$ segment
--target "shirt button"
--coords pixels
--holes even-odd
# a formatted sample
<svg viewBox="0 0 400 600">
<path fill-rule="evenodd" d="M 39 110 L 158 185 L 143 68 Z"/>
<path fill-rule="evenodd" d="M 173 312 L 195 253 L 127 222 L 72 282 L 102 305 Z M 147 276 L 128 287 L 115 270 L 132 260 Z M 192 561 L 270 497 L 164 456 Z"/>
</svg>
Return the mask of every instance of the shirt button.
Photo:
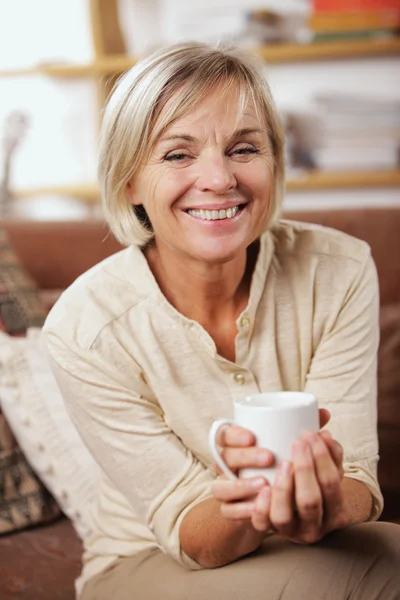
<svg viewBox="0 0 400 600">
<path fill-rule="evenodd" d="M 243 385 L 245 382 L 245 378 L 243 374 L 239 373 L 235 373 L 233 377 L 234 381 L 240 385 Z"/>
<path fill-rule="evenodd" d="M 244 328 L 249 327 L 250 323 L 250 319 L 247 317 L 242 317 L 240 321 L 240 326 Z"/>
</svg>

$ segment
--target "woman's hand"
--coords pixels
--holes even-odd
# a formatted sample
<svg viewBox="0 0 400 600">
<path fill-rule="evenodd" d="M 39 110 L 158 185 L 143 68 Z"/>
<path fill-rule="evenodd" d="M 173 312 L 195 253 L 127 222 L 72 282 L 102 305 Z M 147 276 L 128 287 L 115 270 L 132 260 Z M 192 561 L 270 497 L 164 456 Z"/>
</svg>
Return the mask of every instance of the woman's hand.
<svg viewBox="0 0 400 600">
<path fill-rule="evenodd" d="M 311 543 L 320 539 L 329 531 L 345 526 L 347 522 L 347 515 L 341 485 L 343 476 L 342 461 L 343 456 L 341 446 L 331 438 L 329 432 L 325 431 L 318 434 L 307 434 L 297 441 L 292 447 L 292 462 L 283 463 L 280 467 L 273 487 L 262 477 L 232 481 L 222 478 L 215 482 L 213 488 L 214 497 L 221 502 L 221 513 L 225 518 L 234 520 L 251 519 L 254 528 L 259 531 L 266 531 L 272 529 L 281 535 L 299 543 Z M 254 447 L 255 440 L 252 432 L 236 426 L 221 429 L 217 436 L 217 443 L 221 446 L 224 460 L 233 471 L 243 468 L 251 468 L 272 466 L 274 459 L 272 453 L 265 449 Z M 320 426 L 323 427 L 329 420 L 330 416 L 328 410 L 320 409 Z"/>
<path fill-rule="evenodd" d="M 328 431 L 306 434 L 292 445 L 292 462 L 287 462 L 280 465 L 275 483 L 272 487 L 261 490 L 254 502 L 254 508 L 251 518 L 253 526 L 256 530 L 262 531 L 270 527 L 277 533 L 298 543 L 313 543 L 319 540 L 330 531 L 342 528 L 348 524 L 349 517 L 342 487 L 343 471 L 342 464 L 343 454 L 341 446 L 330 436 Z"/>
</svg>

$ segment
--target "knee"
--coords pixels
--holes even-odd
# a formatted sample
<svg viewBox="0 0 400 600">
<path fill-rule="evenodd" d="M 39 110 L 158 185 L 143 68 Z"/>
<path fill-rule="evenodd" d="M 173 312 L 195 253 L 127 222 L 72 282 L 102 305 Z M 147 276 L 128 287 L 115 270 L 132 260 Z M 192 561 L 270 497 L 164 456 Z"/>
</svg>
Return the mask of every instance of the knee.
<svg viewBox="0 0 400 600">
<path fill-rule="evenodd" d="M 364 567 L 366 572 L 391 579 L 400 577 L 400 525 L 386 522 L 373 522 L 360 524 L 349 528 L 343 531 L 342 548 L 350 552 L 356 558 L 360 568 Z"/>
<path fill-rule="evenodd" d="M 359 566 L 362 570 L 363 574 L 357 585 L 354 597 L 362 599 L 366 597 L 367 591 L 371 599 L 388 600 L 399 600 L 400 596 L 400 526 L 395 524 L 383 522 L 361 524 L 355 533 L 359 538 L 359 543 L 365 545 L 363 555 L 359 554 Z"/>
<path fill-rule="evenodd" d="M 384 522 L 374 522 L 370 523 L 366 523 L 356 526 L 358 530 L 356 534 L 360 536 L 360 541 L 365 543 L 376 550 L 377 553 L 382 553 L 395 559 L 400 560 L 400 526 L 394 523 Z"/>
</svg>

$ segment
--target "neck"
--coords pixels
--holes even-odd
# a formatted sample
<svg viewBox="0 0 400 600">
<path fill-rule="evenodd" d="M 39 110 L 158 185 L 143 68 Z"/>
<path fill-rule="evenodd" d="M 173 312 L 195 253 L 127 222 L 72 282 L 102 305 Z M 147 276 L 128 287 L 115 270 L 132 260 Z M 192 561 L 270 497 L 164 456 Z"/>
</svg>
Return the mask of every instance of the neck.
<svg viewBox="0 0 400 600">
<path fill-rule="evenodd" d="M 214 265 L 205 264 L 199 261 L 192 260 L 161 243 L 155 242 L 152 246 L 148 247 L 145 252 L 147 260 L 161 290 L 170 303 L 183 315 L 198 322 L 206 328 L 228 320 L 236 320 L 247 304 L 249 294 L 251 278 L 257 253 L 253 249 L 242 253 L 227 263 Z"/>
</svg>

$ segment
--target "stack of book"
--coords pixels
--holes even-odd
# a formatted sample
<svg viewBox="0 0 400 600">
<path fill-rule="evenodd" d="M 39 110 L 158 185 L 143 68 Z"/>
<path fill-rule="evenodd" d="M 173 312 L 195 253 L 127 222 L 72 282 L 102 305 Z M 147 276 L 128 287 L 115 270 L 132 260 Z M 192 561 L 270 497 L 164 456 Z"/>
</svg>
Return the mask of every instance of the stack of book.
<svg viewBox="0 0 400 600">
<path fill-rule="evenodd" d="M 247 12 L 247 26 L 244 28 L 242 37 L 244 41 L 246 37 L 254 44 L 248 43 L 249 46 L 278 43 L 309 43 L 312 39 L 312 34 L 308 22 L 309 16 L 309 12 L 306 5 L 300 6 L 296 8 L 294 7 L 290 10 L 286 7 L 283 11 L 282 7 L 266 9 L 268 8 L 259 9 Z"/>
<path fill-rule="evenodd" d="M 319 140 L 313 152 L 313 156 L 317 167 L 324 171 L 344 171 L 389 170 L 398 168 L 400 164 L 400 99 L 385 97 L 360 97 L 343 94 L 318 95 L 316 102 L 318 109 L 320 128 Z"/>
<path fill-rule="evenodd" d="M 320 41 L 364 39 L 373 39 L 379 37 L 395 37 L 399 35 L 400 29 L 400 0 L 313 0 L 313 10 L 309 19 L 309 27 L 313 35 L 313 41 Z"/>
</svg>

